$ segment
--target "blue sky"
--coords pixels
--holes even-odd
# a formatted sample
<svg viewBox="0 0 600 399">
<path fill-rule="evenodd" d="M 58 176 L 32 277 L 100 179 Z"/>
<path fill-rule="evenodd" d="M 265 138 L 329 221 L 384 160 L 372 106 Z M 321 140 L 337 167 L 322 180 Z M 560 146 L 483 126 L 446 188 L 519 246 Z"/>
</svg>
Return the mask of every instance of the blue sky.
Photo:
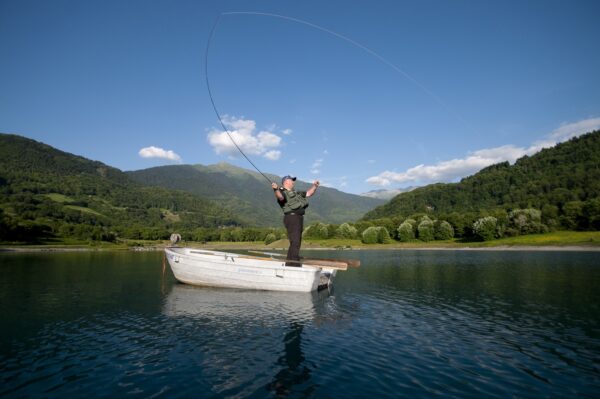
<svg viewBox="0 0 600 399">
<path fill-rule="evenodd" d="M 222 12 L 249 11 L 280 14 L 324 27 L 371 49 L 389 64 L 363 50 L 328 33 L 292 21 L 260 15 L 223 15 L 213 38 L 209 61 L 210 83 L 217 106 L 240 145 L 261 170 L 282 175 L 292 173 L 305 180 L 321 179 L 325 184 L 354 193 L 460 179 L 495 161 L 511 160 L 600 126 L 600 2 L 594 1 L 302 1 L 50 1 L 0 0 L 0 132 L 19 134 L 125 170 L 180 163 L 209 164 L 225 161 L 251 169 L 224 135 L 209 101 L 204 74 L 204 53 L 210 29 Z"/>
</svg>

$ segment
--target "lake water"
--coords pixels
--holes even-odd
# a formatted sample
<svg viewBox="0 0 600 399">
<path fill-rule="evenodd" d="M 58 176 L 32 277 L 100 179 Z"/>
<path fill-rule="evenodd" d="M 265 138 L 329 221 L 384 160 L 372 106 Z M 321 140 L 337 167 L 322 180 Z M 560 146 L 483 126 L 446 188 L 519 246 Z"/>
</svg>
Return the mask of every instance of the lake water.
<svg viewBox="0 0 600 399">
<path fill-rule="evenodd" d="M 176 283 L 168 267 L 163 276 L 162 253 L 99 252 L 38 254 L 0 253 L 0 396 L 19 397 L 129 396 L 136 397 L 427 397 L 600 397 L 600 252 L 528 252 L 404 251 L 346 251 L 318 252 L 319 257 L 353 257 L 362 260 L 362 267 L 337 274 L 333 290 L 310 294 L 262 292 L 192 287 Z"/>
</svg>

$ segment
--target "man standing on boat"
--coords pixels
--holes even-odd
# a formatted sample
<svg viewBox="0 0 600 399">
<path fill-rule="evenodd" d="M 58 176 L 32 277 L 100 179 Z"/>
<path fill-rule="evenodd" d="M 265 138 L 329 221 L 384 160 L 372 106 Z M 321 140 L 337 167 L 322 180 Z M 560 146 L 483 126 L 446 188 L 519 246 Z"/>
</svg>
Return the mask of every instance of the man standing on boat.
<svg viewBox="0 0 600 399">
<path fill-rule="evenodd" d="M 299 254 L 301 245 L 303 226 L 303 216 L 309 204 L 307 198 L 313 196 L 320 184 L 318 180 L 314 181 L 311 187 L 306 191 L 295 191 L 294 189 L 296 178 L 286 174 L 282 179 L 282 188 L 273 182 L 272 187 L 278 202 L 284 213 L 284 224 L 286 228 L 290 244 L 287 255 L 287 259 L 296 261 L 300 260 Z M 300 266 L 300 263 L 286 263 L 286 266 Z"/>
</svg>

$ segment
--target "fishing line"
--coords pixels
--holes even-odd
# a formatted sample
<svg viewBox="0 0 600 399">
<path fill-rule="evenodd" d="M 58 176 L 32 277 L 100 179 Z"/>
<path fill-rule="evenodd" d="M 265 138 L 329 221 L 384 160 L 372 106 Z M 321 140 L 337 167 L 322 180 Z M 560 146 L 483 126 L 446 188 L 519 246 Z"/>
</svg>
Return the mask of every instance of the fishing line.
<svg viewBox="0 0 600 399">
<path fill-rule="evenodd" d="M 233 138 L 223 121 L 218 111 L 213 98 L 209 80 L 208 67 L 209 53 L 210 45 L 216 29 L 222 17 L 230 15 L 246 15 L 270 17 L 290 21 L 317 29 L 347 42 L 357 47 L 373 56 L 383 63 L 399 73 L 414 84 L 465 125 L 468 125 L 465 120 L 451 109 L 441 98 L 396 65 L 370 48 L 346 36 L 316 24 L 300 19 L 279 14 L 250 11 L 234 11 L 221 13 L 217 18 L 210 32 L 206 48 L 205 57 L 205 78 L 209 96 L 214 111 L 221 125 L 231 141 L 238 150 L 255 169 L 271 184 L 271 181 L 250 159 L 242 150 Z"/>
<path fill-rule="evenodd" d="M 217 18 L 211 30 L 207 44 L 205 55 L 205 78 L 209 96 L 213 108 L 221 125 L 229 138 L 237 149 L 252 166 L 271 184 L 272 182 L 252 161 L 242 150 L 230 134 L 229 129 L 225 125 L 218 111 L 213 98 L 210 86 L 209 80 L 208 69 L 209 51 L 212 38 L 215 30 L 217 26 L 222 15 L 226 15 L 221 13 Z"/>
</svg>

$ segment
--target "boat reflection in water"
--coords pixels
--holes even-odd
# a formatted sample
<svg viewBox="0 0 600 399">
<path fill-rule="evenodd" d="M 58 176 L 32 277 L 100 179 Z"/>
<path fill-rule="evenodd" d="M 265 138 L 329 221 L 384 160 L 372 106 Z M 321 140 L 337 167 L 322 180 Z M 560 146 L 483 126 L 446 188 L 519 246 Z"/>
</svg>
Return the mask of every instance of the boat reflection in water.
<svg viewBox="0 0 600 399">
<path fill-rule="evenodd" d="M 244 392 L 236 392 L 242 396 L 254 395 L 287 396 L 293 392 L 307 394 L 315 389 L 312 382 L 310 363 L 306 358 L 303 348 L 303 340 L 307 328 L 319 328 L 325 320 L 340 319 L 336 315 L 335 297 L 326 290 L 306 293 L 246 290 L 200 287 L 176 283 L 164 301 L 163 314 L 168 317 L 205 326 L 202 331 L 206 338 L 215 341 L 228 341 L 221 353 L 209 356 L 203 351 L 201 357 L 210 357 L 211 361 L 202 364 L 202 373 L 212 375 L 223 383 L 213 393 L 229 392 L 235 387 L 245 386 Z M 281 345 L 273 345 L 273 335 L 280 336 Z M 236 370 L 235 375 L 228 375 L 229 370 Z M 204 351 L 197 346 L 194 350 Z"/>
<path fill-rule="evenodd" d="M 262 291 L 225 288 L 199 287 L 178 283 L 173 285 L 164 303 L 163 314 L 170 317 L 186 316 L 187 317 L 207 319 L 227 319 L 234 318 L 240 321 L 251 321 L 255 323 L 269 324 L 275 322 L 279 323 L 283 320 L 287 321 L 304 322 L 312 321 L 316 315 L 317 307 L 325 299 L 329 297 L 328 290 L 304 293 L 300 292 Z"/>
</svg>

